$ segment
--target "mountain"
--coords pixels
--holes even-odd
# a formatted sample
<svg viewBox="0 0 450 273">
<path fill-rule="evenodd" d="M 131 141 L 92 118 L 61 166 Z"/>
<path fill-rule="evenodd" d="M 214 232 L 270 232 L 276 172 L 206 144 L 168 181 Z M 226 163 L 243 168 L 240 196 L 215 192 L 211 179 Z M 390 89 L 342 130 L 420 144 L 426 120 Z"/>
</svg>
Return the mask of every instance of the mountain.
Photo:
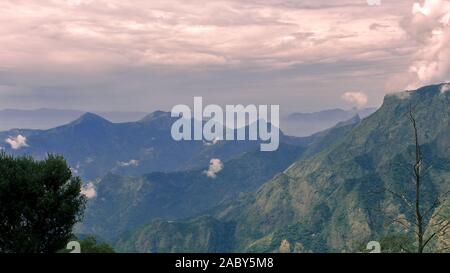
<svg viewBox="0 0 450 273">
<path fill-rule="evenodd" d="M 67 124 L 80 116 L 85 112 L 77 110 L 72 110 L 50 109 L 43 108 L 41 109 L 30 110 L 8 109 L 0 110 L 0 130 L 10 130 L 16 128 L 41 129 L 48 129 Z M 97 114 L 106 118 L 114 122 L 127 122 L 139 120 L 146 115 L 146 113 L 140 112 L 115 112 L 98 112 Z"/>
<path fill-rule="evenodd" d="M 302 140 L 309 145 L 303 146 L 294 146 L 283 143 L 278 151 L 270 153 L 265 153 L 257 151 L 246 154 L 236 159 L 224 164 L 224 172 L 228 171 L 228 175 L 219 173 L 218 177 L 219 181 L 225 179 L 226 183 L 217 183 L 213 181 L 213 187 L 203 188 L 205 176 L 199 176 L 200 170 L 188 173 L 195 173 L 193 183 L 187 173 L 179 174 L 165 174 L 164 178 L 179 178 L 171 179 L 181 185 L 197 185 L 202 188 L 189 187 L 190 194 L 180 195 L 177 190 L 175 194 L 162 194 L 167 198 L 158 204 L 152 203 L 140 204 L 142 208 L 127 206 L 129 197 L 116 197 L 124 194 L 113 190 L 118 187 L 113 183 L 108 182 L 103 184 L 116 196 L 112 202 L 105 202 L 102 206 L 121 203 L 131 211 L 124 213 L 119 207 L 109 208 L 107 213 L 96 213 L 86 220 L 87 226 L 91 226 L 89 218 L 101 223 L 111 223 L 104 226 L 109 230 L 119 222 L 133 222 L 134 226 L 139 226 L 125 216 L 131 214 L 135 211 L 157 211 L 159 218 L 165 219 L 169 218 L 170 222 L 158 221 L 152 222 L 147 226 L 137 229 L 142 232 L 151 232 L 153 236 L 158 236 L 158 232 L 153 232 L 155 227 L 165 227 L 174 225 L 183 229 L 183 222 L 173 220 L 186 218 L 190 215 L 199 214 L 203 211 L 211 212 L 220 207 L 226 208 L 229 204 L 248 193 L 255 192 L 262 183 L 268 181 L 264 177 L 272 177 L 289 166 L 297 160 L 306 160 L 327 147 L 331 143 L 330 139 L 336 139 L 353 129 L 361 121 L 357 117 L 323 132 L 319 133 Z M 133 248 L 133 242 L 139 244 L 134 237 L 126 241 L 119 240 L 128 246 L 118 245 L 119 249 L 124 249 L 128 251 L 142 251 L 142 249 Z M 195 226 L 201 228 L 208 223 L 221 223 L 208 217 L 201 217 L 201 223 L 197 223 L 193 220 L 188 221 Z M 99 212 L 97 200 L 105 195 L 99 191 L 98 198 L 90 204 L 87 215 L 91 211 Z M 164 249 L 158 251 L 181 251 L 179 245 L 169 245 L 164 243 Z M 173 192 L 172 181 L 167 179 L 160 186 L 164 189 L 171 187 L 167 192 Z M 177 215 L 160 214 L 168 208 L 172 210 L 175 206 Z M 114 215 L 114 221 L 106 221 L 98 215 Z M 104 234 L 104 229 L 96 228 L 90 232 L 97 234 Z M 143 218 L 149 221 L 157 216 L 140 216 L 141 224 Z M 220 245 L 209 246 L 218 250 L 222 249 Z M 196 209 L 196 213 L 185 212 L 193 209 L 193 204 Z M 136 191 L 145 192 L 141 187 Z M 131 236 L 137 235 L 134 231 Z M 192 230 L 191 227 L 185 230 Z M 151 173 L 150 177 L 155 176 Z M 139 233 L 137 236 L 142 237 Z M 160 191 L 157 195 L 161 195 Z M 186 199 L 188 202 L 182 201 Z"/>
<path fill-rule="evenodd" d="M 218 253 L 230 251 L 233 247 L 233 242 L 228 240 L 233 237 L 234 229 L 234 225 L 230 223 L 225 223 L 209 216 L 202 216 L 197 218 L 181 222 L 175 221 L 166 221 L 159 219 L 152 222 L 140 228 L 126 236 L 127 240 L 119 240 L 115 247 L 116 250 L 124 252 L 165 253 Z"/>
<path fill-rule="evenodd" d="M 202 141 L 174 141 L 171 135 L 171 127 L 176 118 L 172 118 L 168 112 L 157 111 L 136 122 L 113 123 L 96 114 L 86 113 L 74 121 L 62 126 L 46 130 L 28 130 L 16 129 L 0 133 L 0 140 L 4 141 L 2 145 L 6 152 L 15 155 L 29 154 L 36 158 L 43 158 L 49 153 L 55 153 L 63 155 L 67 160 L 75 173 L 85 179 L 95 179 L 103 176 L 109 172 L 126 175 L 140 175 L 145 173 L 161 171 L 167 172 L 207 166 L 212 158 L 217 158 L 226 161 L 245 152 L 253 150 L 260 145 L 260 141 L 219 141 L 215 143 L 206 143 Z M 293 137 L 288 137 L 281 133 L 280 140 L 282 142 L 301 145 L 305 145 L 304 140 Z"/>
<path fill-rule="evenodd" d="M 307 113 L 293 113 L 283 117 L 281 121 L 281 129 L 289 135 L 297 136 L 301 137 L 308 136 L 332 127 L 338 123 L 346 121 L 357 115 L 363 119 L 374 113 L 378 109 L 374 108 L 369 108 L 357 109 L 355 108 L 350 110 L 336 109 L 325 110 L 317 112 Z"/>
<path fill-rule="evenodd" d="M 418 124 L 420 141 L 424 156 L 424 189 L 423 206 L 431 208 L 431 201 L 440 193 L 446 192 L 449 188 L 450 172 L 450 92 L 443 92 L 443 85 L 434 85 L 411 91 L 386 96 L 381 108 L 333 141 L 323 149 L 309 158 L 299 160 L 261 186 L 257 191 L 229 204 L 220 205 L 207 216 L 174 222 L 153 222 L 130 234 L 124 236 L 116 242 L 116 247 L 122 251 L 143 252 L 169 252 L 192 247 L 198 251 L 216 251 L 277 252 L 281 245 L 292 252 L 341 252 L 356 251 L 360 245 L 383 235 L 399 231 L 398 227 L 385 225 L 387 215 L 401 216 L 407 212 L 406 205 L 388 192 L 376 193 L 385 187 L 405 193 L 405 198 L 414 199 L 414 191 L 411 187 L 411 162 L 414 158 L 413 128 L 406 114 L 412 106 Z M 215 240 L 217 234 L 222 234 L 221 240 Z M 198 237 L 203 238 L 201 242 L 191 240 Z M 171 238 L 177 233 L 176 241 Z"/>
<path fill-rule="evenodd" d="M 359 120 L 355 118 L 346 123 L 311 137 L 302 141 L 310 144 L 313 149 L 309 151 L 306 145 L 298 145 L 282 143 L 277 151 L 268 153 L 259 151 L 259 147 L 255 147 L 254 151 L 247 152 L 228 161 L 218 163 L 216 171 L 208 172 L 208 166 L 190 170 L 168 173 L 155 172 L 136 178 L 110 174 L 94 184 L 97 189 L 97 197 L 89 202 L 85 214 L 85 218 L 79 232 L 95 234 L 104 238 L 113 239 L 125 231 L 132 230 L 157 218 L 173 220 L 185 219 L 205 212 L 219 205 L 225 204 L 235 200 L 247 193 L 253 192 L 265 182 L 300 158 L 306 158 L 305 153 L 310 156 L 328 145 L 328 139 L 332 139 L 356 126 Z"/>
<path fill-rule="evenodd" d="M 173 162 L 180 162 L 180 160 L 188 160 L 188 155 L 179 152 L 184 150 L 190 152 L 194 149 L 199 149 L 203 145 L 183 142 L 173 142 L 170 137 L 170 127 L 161 127 L 160 123 L 169 124 L 170 116 L 162 117 L 158 120 L 148 122 L 144 121 L 125 123 L 112 123 L 96 114 L 86 113 L 76 120 L 66 125 L 47 130 L 13 130 L 0 133 L 0 139 L 13 138 L 20 135 L 25 138 L 26 145 L 16 149 L 5 144 L 5 150 L 12 154 L 29 154 L 37 158 L 43 158 L 48 153 L 63 154 L 76 173 L 86 179 L 92 179 L 103 175 L 112 169 L 148 167 L 147 171 L 156 170 L 165 170 L 179 167 Z"/>
<path fill-rule="evenodd" d="M 257 150 L 245 153 L 237 158 L 224 162 L 218 162 L 215 169 L 210 170 L 206 167 L 187 171 L 168 173 L 156 172 L 135 178 L 109 174 L 96 183 L 97 198 L 90 201 L 86 210 L 81 232 L 98 235 L 104 238 L 111 239 L 125 231 L 132 230 L 157 218 L 175 220 L 192 217 L 230 200 L 234 200 L 246 193 L 255 191 L 261 184 L 289 166 L 302 154 L 305 148 L 282 143 L 280 147 L 276 152 L 268 153 Z"/>
</svg>

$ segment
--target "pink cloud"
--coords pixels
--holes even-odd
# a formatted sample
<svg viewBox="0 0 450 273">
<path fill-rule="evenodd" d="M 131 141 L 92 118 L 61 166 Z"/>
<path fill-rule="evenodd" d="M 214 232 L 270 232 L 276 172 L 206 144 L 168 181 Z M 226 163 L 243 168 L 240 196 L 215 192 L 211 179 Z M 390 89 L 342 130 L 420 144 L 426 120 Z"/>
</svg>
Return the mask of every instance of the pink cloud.
<svg viewBox="0 0 450 273">
<path fill-rule="evenodd" d="M 27 143 L 27 139 L 26 137 L 19 134 L 15 137 L 9 137 L 4 141 L 7 143 L 11 146 L 12 149 L 17 150 L 29 146 Z"/>
<path fill-rule="evenodd" d="M 212 178 L 216 178 L 218 173 L 224 168 L 223 164 L 220 159 L 212 159 L 211 158 L 210 163 L 208 170 L 203 172 L 207 177 Z"/>
<path fill-rule="evenodd" d="M 276 68 L 298 63 L 327 62 L 353 57 L 365 58 L 367 52 L 375 51 L 387 57 L 391 54 L 388 49 L 402 46 L 402 30 L 397 26 L 402 11 L 392 7 L 405 7 L 396 1 L 384 2 L 381 6 L 369 7 L 358 1 L 340 1 L 332 4 L 328 1 L 306 1 L 296 5 L 281 1 L 183 1 L 179 0 L 130 2 L 120 1 L 69 0 L 65 1 L 44 0 L 37 3 L 33 1 L 1 1 L 0 8 L 2 12 L 0 35 L 0 57 L 6 66 L 18 68 L 33 65 L 57 66 L 64 65 L 74 65 L 88 67 L 114 67 L 122 65 L 142 65 L 153 64 L 176 65 L 227 65 L 254 64 L 267 68 Z M 373 29 L 374 23 L 384 25 L 383 29 Z"/>
<path fill-rule="evenodd" d="M 368 103 L 368 98 L 366 94 L 362 92 L 347 92 L 342 95 L 342 99 L 347 102 L 350 103 L 355 104 L 360 108 L 365 107 Z"/>
<path fill-rule="evenodd" d="M 448 82 L 450 78 L 450 1 L 440 0 L 426 0 L 421 3 L 418 2 L 413 5 L 411 13 L 405 17 L 402 23 L 403 28 L 409 36 L 410 39 L 418 45 L 415 53 L 412 55 L 409 67 L 406 71 L 392 78 L 390 84 L 396 89 L 402 88 L 411 89 L 415 89 L 421 86 L 438 82 Z"/>
</svg>

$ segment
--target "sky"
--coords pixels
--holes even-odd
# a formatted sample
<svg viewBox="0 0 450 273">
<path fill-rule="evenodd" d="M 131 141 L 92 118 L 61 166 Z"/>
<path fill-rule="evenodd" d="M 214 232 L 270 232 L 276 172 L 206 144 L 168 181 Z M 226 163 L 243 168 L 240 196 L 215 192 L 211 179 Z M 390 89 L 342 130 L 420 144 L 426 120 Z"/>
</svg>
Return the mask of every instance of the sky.
<svg viewBox="0 0 450 273">
<path fill-rule="evenodd" d="M 169 110 L 176 104 L 193 104 L 193 96 L 202 96 L 206 104 L 279 104 L 283 112 L 307 112 L 339 107 L 343 108 L 380 106 L 385 94 L 450 80 L 450 1 L 440 0 L 413 1 L 407 0 L 224 0 L 135 0 L 131 1 L 103 0 L 1 0 L 0 5 L 0 109 L 7 108 L 31 109 L 44 107 L 93 111 L 140 111 Z"/>
</svg>

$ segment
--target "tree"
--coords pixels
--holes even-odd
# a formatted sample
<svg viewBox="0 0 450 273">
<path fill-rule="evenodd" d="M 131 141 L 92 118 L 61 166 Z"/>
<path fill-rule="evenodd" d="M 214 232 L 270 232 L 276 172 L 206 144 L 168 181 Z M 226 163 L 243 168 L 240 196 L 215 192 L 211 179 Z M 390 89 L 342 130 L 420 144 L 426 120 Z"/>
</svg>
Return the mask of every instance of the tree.
<svg viewBox="0 0 450 273">
<path fill-rule="evenodd" d="M 381 238 L 379 242 L 382 247 L 382 252 L 385 253 L 403 253 L 407 251 L 405 250 L 412 249 L 413 249 L 414 245 L 414 241 L 411 238 L 411 237 L 406 234 L 400 234 L 390 234 Z"/>
<path fill-rule="evenodd" d="M 73 177 L 67 162 L 60 156 L 50 155 L 44 160 L 38 161 L 29 156 L 13 157 L 1 152 L 0 157 L 0 252 L 9 253 L 52 253 L 63 248 L 72 237 L 72 228 L 81 218 L 85 207 L 86 199 L 80 192 L 81 182 L 80 177 Z"/>
<path fill-rule="evenodd" d="M 81 251 L 81 253 L 115 253 L 114 249 L 109 245 L 106 243 L 97 241 L 96 237 L 89 236 L 80 241 Z"/>
<path fill-rule="evenodd" d="M 419 138 L 417 121 L 415 117 L 411 105 L 407 115 L 412 126 L 414 139 L 414 162 L 411 167 L 413 172 L 414 197 L 412 199 L 407 197 L 407 194 L 397 192 L 386 187 L 385 190 L 401 201 L 405 206 L 408 212 L 408 216 L 390 219 L 392 222 L 401 225 L 405 230 L 409 230 L 409 224 L 413 224 L 414 228 L 415 240 L 418 253 L 423 253 L 425 249 L 432 241 L 440 236 L 445 236 L 450 227 L 450 222 L 448 218 L 440 214 L 445 203 L 448 200 L 450 191 L 446 192 L 434 200 L 429 207 L 425 209 L 425 205 L 423 201 L 424 193 L 422 192 L 423 186 L 423 175 L 425 171 L 423 169 L 423 156 Z M 430 230 L 431 226 L 435 230 Z M 403 246 L 402 249 L 408 251 Z"/>
</svg>

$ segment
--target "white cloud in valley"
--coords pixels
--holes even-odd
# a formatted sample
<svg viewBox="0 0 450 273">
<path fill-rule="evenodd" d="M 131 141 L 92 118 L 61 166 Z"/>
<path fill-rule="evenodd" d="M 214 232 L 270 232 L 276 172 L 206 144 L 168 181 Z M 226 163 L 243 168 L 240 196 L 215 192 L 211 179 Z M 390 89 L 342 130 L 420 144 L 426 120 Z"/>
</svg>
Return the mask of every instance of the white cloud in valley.
<svg viewBox="0 0 450 273">
<path fill-rule="evenodd" d="M 204 171 L 204 173 L 207 177 L 212 178 L 216 178 L 218 173 L 224 168 L 224 166 L 220 159 L 211 159 L 210 162 L 208 170 Z"/>
<path fill-rule="evenodd" d="M 450 91 L 450 84 L 447 83 L 447 84 L 442 85 L 440 92 L 442 93 L 446 93 L 446 92 Z"/>
<path fill-rule="evenodd" d="M 29 146 L 27 143 L 27 138 L 24 136 L 19 134 L 15 137 L 9 137 L 4 141 L 10 145 L 11 149 L 17 150 Z"/>
<path fill-rule="evenodd" d="M 97 192 L 95 186 L 92 182 L 90 182 L 87 184 L 82 186 L 81 191 L 80 189 L 81 194 L 85 196 L 88 199 L 92 199 L 96 197 L 97 196 Z"/>
<path fill-rule="evenodd" d="M 129 160 L 131 161 L 125 162 L 118 162 L 117 164 L 121 167 L 139 166 L 139 160 L 133 159 Z"/>
<path fill-rule="evenodd" d="M 215 138 L 211 141 L 205 141 L 203 142 L 205 146 L 210 146 L 218 144 L 221 140 L 221 138 Z"/>
</svg>

